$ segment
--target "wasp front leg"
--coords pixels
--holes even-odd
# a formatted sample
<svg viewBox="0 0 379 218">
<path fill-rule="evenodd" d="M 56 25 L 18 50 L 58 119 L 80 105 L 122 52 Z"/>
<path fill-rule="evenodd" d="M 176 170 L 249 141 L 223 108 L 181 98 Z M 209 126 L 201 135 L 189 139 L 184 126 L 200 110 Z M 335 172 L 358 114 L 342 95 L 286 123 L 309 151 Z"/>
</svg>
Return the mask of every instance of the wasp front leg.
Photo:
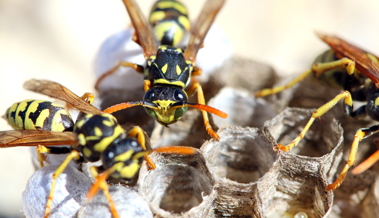
<svg viewBox="0 0 379 218">
<path fill-rule="evenodd" d="M 52 181 L 50 193 L 48 199 L 48 203 L 47 201 L 46 208 L 44 218 L 46 218 L 49 216 L 51 208 L 51 205 L 53 200 L 53 196 L 55 188 L 56 180 L 59 176 L 66 168 L 71 160 L 74 159 L 79 159 L 81 158 L 79 152 L 75 150 L 73 150 L 66 158 L 63 162 L 56 170 L 53 175 L 53 179 Z"/>
<path fill-rule="evenodd" d="M 144 69 L 143 66 L 136 64 L 128 62 L 120 61 L 120 63 L 110 70 L 98 78 L 95 84 L 95 89 L 98 90 L 99 90 L 99 86 L 102 81 L 107 77 L 111 75 L 115 72 L 121 67 L 130 67 L 134 69 L 136 71 L 140 73 L 143 73 Z"/>
<path fill-rule="evenodd" d="M 188 96 L 189 96 L 193 95 L 197 90 L 197 93 L 198 103 L 201 104 L 205 105 L 205 101 L 203 91 L 201 85 L 196 81 L 194 81 L 190 88 L 187 91 Z M 204 121 L 204 124 L 209 135 L 213 138 L 217 140 L 219 139 L 219 136 L 217 134 L 212 128 L 210 124 L 207 112 L 202 110 L 203 117 Z"/>
<path fill-rule="evenodd" d="M 258 91 L 255 95 L 255 97 L 262 97 L 275 94 L 291 87 L 297 83 L 301 82 L 303 79 L 312 73 L 315 73 L 317 78 L 320 74 L 321 74 L 329 70 L 334 69 L 338 67 L 345 66 L 348 74 L 351 75 L 354 73 L 355 69 L 355 62 L 347 58 L 342 58 L 342 59 L 335 61 L 324 63 L 317 63 L 313 64 L 311 69 L 305 72 L 287 84 L 286 85 L 268 89 L 264 89 L 260 91 Z"/>
<path fill-rule="evenodd" d="M 128 137 L 137 137 L 137 139 L 142 148 L 146 151 L 145 140 L 145 138 L 143 130 L 138 126 L 136 126 L 128 133 Z M 150 169 L 154 170 L 156 167 L 154 163 L 146 153 L 145 157 L 145 161 L 146 159 L 148 165 L 150 168 Z"/>
</svg>

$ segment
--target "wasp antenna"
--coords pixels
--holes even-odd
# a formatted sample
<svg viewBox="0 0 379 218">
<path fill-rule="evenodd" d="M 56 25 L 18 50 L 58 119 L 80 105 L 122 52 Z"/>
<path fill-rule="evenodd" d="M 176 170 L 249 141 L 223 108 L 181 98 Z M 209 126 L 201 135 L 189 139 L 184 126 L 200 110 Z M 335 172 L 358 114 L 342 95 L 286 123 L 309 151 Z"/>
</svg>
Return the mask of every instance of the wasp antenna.
<svg viewBox="0 0 379 218">
<path fill-rule="evenodd" d="M 112 113 L 125 109 L 136 106 L 144 105 L 145 104 L 141 101 L 137 101 L 139 102 L 128 102 L 122 103 L 109 107 L 104 110 L 103 111 L 103 112 L 108 113 Z"/>
<path fill-rule="evenodd" d="M 188 104 L 188 103 L 184 106 L 187 106 L 195 108 L 201 110 L 206 111 L 210 113 L 214 114 L 220 117 L 225 119 L 226 118 L 229 116 L 225 113 L 217 109 L 206 105 L 198 104 Z"/>
<path fill-rule="evenodd" d="M 191 155 L 196 153 L 197 151 L 197 149 L 191 147 L 183 146 L 164 146 L 166 147 L 162 147 L 154 149 L 153 151 L 155 151 L 159 153 L 172 153 L 176 154 Z"/>
<path fill-rule="evenodd" d="M 351 171 L 353 175 L 359 174 L 365 171 L 369 168 L 375 163 L 379 160 L 379 150 L 377 151 L 364 161 L 361 163 Z"/>
</svg>

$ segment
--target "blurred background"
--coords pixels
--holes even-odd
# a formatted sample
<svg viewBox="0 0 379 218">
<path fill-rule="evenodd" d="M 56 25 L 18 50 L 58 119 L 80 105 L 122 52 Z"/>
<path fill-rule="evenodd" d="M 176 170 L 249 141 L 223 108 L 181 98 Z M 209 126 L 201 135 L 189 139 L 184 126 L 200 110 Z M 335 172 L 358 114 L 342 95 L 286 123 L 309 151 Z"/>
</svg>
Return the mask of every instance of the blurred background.
<svg viewBox="0 0 379 218">
<path fill-rule="evenodd" d="M 61 83 L 79 95 L 89 91 L 94 92 L 95 77 L 93 73 L 93 60 L 101 44 L 106 38 L 130 25 L 127 13 L 121 0 L 0 0 L 0 114 L 2 115 L 13 103 L 30 98 L 37 99 L 49 99 L 43 96 L 31 93 L 22 89 L 23 82 L 29 78 L 47 79 Z M 360 1 L 352 0 L 311 0 L 307 1 L 293 0 L 268 0 L 264 1 L 242 0 L 229 0 L 219 14 L 216 21 L 232 45 L 235 54 L 272 65 L 279 75 L 299 74 L 307 69 L 315 57 L 328 47 L 315 36 L 315 30 L 326 33 L 335 34 L 360 47 L 377 55 L 379 54 L 379 30 L 377 21 L 379 20 L 379 1 L 373 0 Z M 21 197 L 27 181 L 35 169 L 32 165 L 28 148 L 0 149 L 0 217 L 23 217 L 21 210 Z M 205 0 L 181 1 L 188 7 L 191 20 L 195 20 Z M 146 17 L 153 3 L 153 0 L 137 0 Z M 9 130 L 10 128 L 4 120 L 0 120 L 0 130 Z"/>
</svg>

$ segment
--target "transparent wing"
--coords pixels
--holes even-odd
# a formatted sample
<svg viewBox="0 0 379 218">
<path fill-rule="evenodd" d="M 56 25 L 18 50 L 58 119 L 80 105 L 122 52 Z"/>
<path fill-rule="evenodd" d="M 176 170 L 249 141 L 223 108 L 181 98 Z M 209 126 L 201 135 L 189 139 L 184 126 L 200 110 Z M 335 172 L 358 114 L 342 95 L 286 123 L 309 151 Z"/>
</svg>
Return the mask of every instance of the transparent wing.
<svg viewBox="0 0 379 218">
<path fill-rule="evenodd" d="M 157 55 L 156 54 L 156 49 L 155 40 L 150 28 L 145 18 L 136 2 L 133 0 L 123 0 L 135 30 L 138 38 L 138 42 L 141 46 L 143 50 L 144 56 L 146 58 Z"/>
<path fill-rule="evenodd" d="M 83 112 L 90 114 L 102 114 L 103 112 L 81 98 L 75 94 L 65 87 L 57 83 L 51 81 L 43 80 L 36 80 L 32 79 L 25 82 L 23 87 L 28 90 L 38 93 L 46 95 L 63 101 L 67 103 L 76 109 Z"/>
<path fill-rule="evenodd" d="M 368 57 L 366 52 L 359 48 L 349 43 L 342 39 L 335 36 L 329 36 L 317 33 L 319 37 L 333 49 L 337 54 L 339 58 L 346 57 L 356 62 L 356 68 L 363 74 L 374 82 L 377 87 L 379 87 L 379 66 L 376 64 Z"/>
<path fill-rule="evenodd" d="M 4 131 L 0 132 L 0 148 L 16 147 L 23 146 L 39 146 L 37 145 L 49 146 L 70 145 L 74 146 L 78 144 L 78 141 L 75 133 L 71 132 L 55 132 L 40 130 L 12 130 L 10 131 Z"/>
<path fill-rule="evenodd" d="M 191 62 L 195 63 L 196 59 L 196 56 L 199 50 L 203 43 L 204 39 L 207 34 L 209 29 L 213 22 L 217 14 L 223 5 L 225 1 L 226 0 L 208 0 L 205 4 L 195 24 L 191 30 L 191 35 L 188 46 L 186 48 L 184 56 L 186 60 L 190 60 Z"/>
</svg>

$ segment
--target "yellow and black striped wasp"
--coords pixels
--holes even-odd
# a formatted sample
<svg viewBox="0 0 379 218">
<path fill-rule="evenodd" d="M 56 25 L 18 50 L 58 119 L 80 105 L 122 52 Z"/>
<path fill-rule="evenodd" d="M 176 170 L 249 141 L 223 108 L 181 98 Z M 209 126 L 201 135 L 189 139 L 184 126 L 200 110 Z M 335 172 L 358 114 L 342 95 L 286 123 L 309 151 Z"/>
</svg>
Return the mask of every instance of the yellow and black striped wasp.
<svg viewBox="0 0 379 218">
<path fill-rule="evenodd" d="M 143 73 L 145 78 L 144 83 L 145 94 L 142 101 L 122 103 L 103 110 L 108 113 L 112 113 L 127 108 L 138 106 L 143 106 L 146 112 L 157 121 L 164 126 L 177 122 L 182 117 L 189 107 L 197 108 L 202 111 L 205 125 L 207 131 L 213 138 L 218 139 L 219 137 L 213 130 L 209 122 L 207 111 L 223 118 L 227 118 L 227 114 L 214 108 L 205 105 L 204 95 L 201 86 L 192 76 L 201 75 L 201 70 L 195 66 L 196 60 L 196 56 L 203 43 L 205 37 L 218 12 L 224 4 L 225 0 L 208 0 L 202 10 L 198 19 L 191 31 L 191 36 L 185 51 L 181 48 L 175 47 L 182 37 L 184 31 L 190 29 L 190 24 L 187 15 L 187 10 L 182 4 L 175 0 L 163 0 L 157 1 L 153 7 L 149 20 L 154 30 L 154 34 L 144 17 L 140 9 L 134 0 L 123 0 L 135 30 L 133 40 L 141 46 L 143 50 L 143 54 L 146 60 L 146 68 L 137 64 L 121 61 L 118 65 L 98 79 L 95 87 L 97 87 L 104 78 L 112 74 L 120 67 L 131 67 L 138 72 Z M 198 104 L 189 103 L 187 98 L 193 95 L 197 91 Z M 156 40 L 160 45 L 157 49 L 156 42 Z"/>
<path fill-rule="evenodd" d="M 312 117 L 297 138 L 291 142 L 288 146 L 278 144 L 276 148 L 281 150 L 286 151 L 297 145 L 304 136 L 312 124 L 315 119 L 320 117 L 328 111 L 341 100 L 344 99 L 344 113 L 349 116 L 356 118 L 362 118 L 368 116 L 373 120 L 379 121 L 379 58 L 372 54 L 368 53 L 338 37 L 318 34 L 321 39 L 331 47 L 331 49 L 320 55 L 312 66 L 312 68 L 301 75 L 291 82 L 284 86 L 277 87 L 272 89 L 266 89 L 256 93 L 256 97 L 260 97 L 274 94 L 290 87 L 299 82 L 309 75 L 315 74 L 316 77 L 325 81 L 330 85 L 344 90 L 344 92 L 338 95 L 333 99 L 316 110 L 312 115 Z M 349 169 L 355 162 L 358 149 L 358 145 L 361 140 L 379 132 L 379 125 L 374 125 L 370 127 L 358 129 L 355 135 L 347 163 L 336 181 L 327 187 L 328 190 L 334 190 L 340 186 L 346 175 Z M 379 151 L 377 151 L 365 161 L 355 168 L 351 173 L 356 174 L 361 173 L 374 164 L 379 158 Z M 353 112 L 353 100 L 366 102 L 367 103 Z"/>
<path fill-rule="evenodd" d="M 40 162 L 44 161 L 45 154 L 69 154 L 63 162 L 54 173 L 50 192 L 45 211 L 45 217 L 49 216 L 51 209 L 56 180 L 72 159 L 76 162 L 93 162 L 101 160 L 101 167 L 91 169 L 92 173 L 97 180 L 88 195 L 90 198 L 101 188 L 109 201 L 112 215 L 118 217 L 114 204 L 110 196 L 106 180 L 109 176 L 121 182 L 127 183 L 133 180 L 145 157 L 152 170 L 156 167 L 147 155 L 153 151 L 183 154 L 192 154 L 196 152 L 194 148 L 178 147 L 163 147 L 153 150 L 146 150 L 144 133 L 141 128 L 135 127 L 128 133 L 121 127 L 113 116 L 98 109 L 91 105 L 95 96 L 91 93 L 86 93 L 80 98 L 65 87 L 57 83 L 43 80 L 29 80 L 23 85 L 26 89 L 64 101 L 68 107 L 72 107 L 80 111 L 75 125 L 69 114 L 64 108 L 49 101 L 28 100 L 12 105 L 3 116 L 15 130 L 0 132 L 0 148 L 24 146 L 37 146 L 37 151 Z M 72 147 L 58 147 L 63 145 L 69 145 Z"/>
</svg>

